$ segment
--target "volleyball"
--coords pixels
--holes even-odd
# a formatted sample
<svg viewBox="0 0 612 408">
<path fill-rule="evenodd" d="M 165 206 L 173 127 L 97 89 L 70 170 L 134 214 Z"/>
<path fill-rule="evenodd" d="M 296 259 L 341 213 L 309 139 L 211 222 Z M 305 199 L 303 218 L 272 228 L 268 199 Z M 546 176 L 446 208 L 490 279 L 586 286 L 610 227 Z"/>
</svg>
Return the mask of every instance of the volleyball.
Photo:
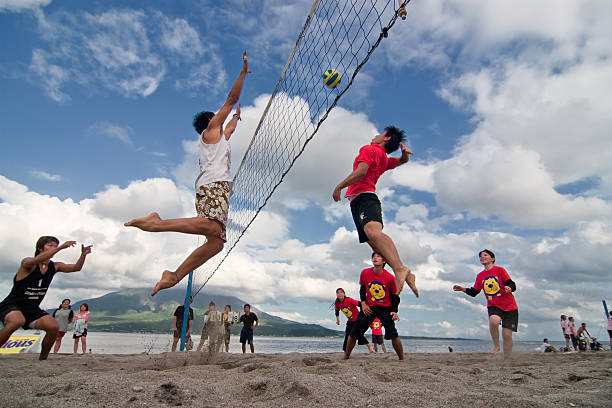
<svg viewBox="0 0 612 408">
<path fill-rule="evenodd" d="M 340 73 L 333 69 L 328 69 L 323 75 L 323 80 L 325 85 L 329 88 L 334 88 L 338 86 L 341 80 L 341 75 Z"/>
</svg>

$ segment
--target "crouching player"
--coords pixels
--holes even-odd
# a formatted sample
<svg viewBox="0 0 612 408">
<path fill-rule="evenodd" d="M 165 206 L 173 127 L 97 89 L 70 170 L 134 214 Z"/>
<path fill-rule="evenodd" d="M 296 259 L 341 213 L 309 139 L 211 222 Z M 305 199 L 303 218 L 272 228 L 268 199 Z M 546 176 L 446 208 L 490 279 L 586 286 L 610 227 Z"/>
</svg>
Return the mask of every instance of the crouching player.
<svg viewBox="0 0 612 408">
<path fill-rule="evenodd" d="M 400 319 L 397 314 L 400 297 L 396 294 L 397 290 L 396 280 L 394 276 L 384 269 L 385 262 L 381 255 L 375 252 L 371 255 L 374 267 L 365 269 L 360 274 L 360 296 L 362 308 L 352 329 L 347 342 L 344 359 L 349 359 L 357 339 L 367 331 L 374 320 L 378 318 L 385 330 L 385 339 L 390 340 L 400 360 L 404 359 L 403 347 L 395 326 L 395 321 Z"/>
</svg>

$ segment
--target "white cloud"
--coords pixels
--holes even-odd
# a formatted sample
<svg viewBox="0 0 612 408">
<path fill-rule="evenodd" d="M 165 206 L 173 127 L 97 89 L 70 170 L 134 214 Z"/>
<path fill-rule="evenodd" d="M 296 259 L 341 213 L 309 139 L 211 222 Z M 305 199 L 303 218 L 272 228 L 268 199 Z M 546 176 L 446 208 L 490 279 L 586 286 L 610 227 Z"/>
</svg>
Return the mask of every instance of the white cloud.
<svg viewBox="0 0 612 408">
<path fill-rule="evenodd" d="M 118 140 L 127 145 L 133 145 L 132 135 L 135 134 L 130 126 L 123 126 L 104 121 L 90 125 L 85 132 L 92 135 L 99 135 L 107 137 Z"/>
<path fill-rule="evenodd" d="M 50 4 L 52 0 L 0 0 L 0 12 L 4 11 L 19 12 L 26 10 L 38 9 L 38 8 L 46 6 Z"/>
<path fill-rule="evenodd" d="M 28 172 L 34 177 L 42 180 L 55 182 L 63 180 L 61 179 L 63 178 L 59 175 L 49 173 L 45 171 L 37 170 L 32 170 Z"/>
</svg>

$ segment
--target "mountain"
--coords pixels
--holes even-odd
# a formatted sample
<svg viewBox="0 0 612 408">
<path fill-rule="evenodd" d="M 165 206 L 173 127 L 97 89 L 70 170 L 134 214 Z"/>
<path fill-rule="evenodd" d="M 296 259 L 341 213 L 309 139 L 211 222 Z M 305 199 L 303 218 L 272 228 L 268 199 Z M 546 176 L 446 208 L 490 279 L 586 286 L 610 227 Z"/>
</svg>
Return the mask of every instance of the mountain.
<svg viewBox="0 0 612 408">
<path fill-rule="evenodd" d="M 88 325 L 89 329 L 93 331 L 124 332 L 143 332 L 166 333 L 171 331 L 174 311 L 179 304 L 183 304 L 185 293 L 184 289 L 169 289 L 161 291 L 154 297 L 150 297 L 150 288 L 135 288 L 109 293 L 97 298 L 81 300 L 73 304 L 73 310 L 78 311 L 81 304 L 88 303 L 91 314 Z M 325 328 L 319 325 L 298 323 L 265 313 L 253 307 L 252 309 L 259 317 L 258 335 L 288 336 L 337 336 L 343 333 Z M 192 332 L 199 335 L 203 325 L 203 314 L 208 309 L 208 305 L 211 300 L 215 302 L 217 310 L 223 310 L 224 306 L 229 304 L 233 310 L 242 312 L 243 306 L 246 302 L 236 297 L 219 295 L 200 292 L 191 306 L 195 314 Z M 231 332 L 236 334 L 240 332 L 242 325 L 234 325 Z"/>
</svg>

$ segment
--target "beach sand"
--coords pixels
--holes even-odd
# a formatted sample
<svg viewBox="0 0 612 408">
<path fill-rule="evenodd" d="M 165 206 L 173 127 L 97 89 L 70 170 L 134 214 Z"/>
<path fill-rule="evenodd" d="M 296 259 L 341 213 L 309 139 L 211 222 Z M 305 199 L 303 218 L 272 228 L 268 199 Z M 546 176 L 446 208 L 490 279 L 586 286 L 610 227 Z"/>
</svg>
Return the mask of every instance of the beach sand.
<svg viewBox="0 0 612 408">
<path fill-rule="evenodd" d="M 40 362 L 35 354 L 0 356 L 3 380 L 0 395 L 0 407 L 152 407 L 175 406 L 198 407 L 392 407 L 612 407 L 612 352 L 560 353 L 546 353 L 530 352 L 516 353 L 511 361 L 481 353 L 407 354 L 405 361 L 399 361 L 394 354 L 356 354 L 348 361 L 340 361 L 341 354 L 220 354 L 213 356 L 206 353 L 189 352 L 152 355 L 51 355 L 47 361 Z"/>
</svg>

